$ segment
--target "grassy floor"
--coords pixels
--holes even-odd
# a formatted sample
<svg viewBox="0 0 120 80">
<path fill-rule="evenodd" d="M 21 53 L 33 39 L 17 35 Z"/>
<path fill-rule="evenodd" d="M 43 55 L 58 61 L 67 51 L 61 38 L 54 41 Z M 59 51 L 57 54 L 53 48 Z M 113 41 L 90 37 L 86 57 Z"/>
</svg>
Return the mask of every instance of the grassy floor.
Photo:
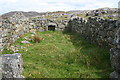
<svg viewBox="0 0 120 80">
<path fill-rule="evenodd" d="M 100 48 L 94 45 L 92 45 L 86 41 L 80 38 L 80 36 L 75 34 L 58 32 L 57 31 L 53 32 L 54 31 L 50 31 L 46 32 L 37 32 L 38 35 L 42 37 L 42 41 L 39 43 L 35 43 L 31 42 L 30 44 L 22 44 L 21 41 L 25 39 L 23 38 L 26 37 L 30 38 L 30 33 L 29 33 L 22 38 L 18 39 L 15 43 L 14 45 L 22 46 L 27 47 L 23 49 L 19 49 L 18 53 L 21 53 L 22 55 L 23 60 L 24 64 L 24 70 L 23 75 L 27 78 L 81 78 L 107 78 L 112 71 L 109 58 L 109 50 L 103 47 Z M 14 53 L 5 49 L 2 53 L 5 54 L 10 53 Z"/>
</svg>

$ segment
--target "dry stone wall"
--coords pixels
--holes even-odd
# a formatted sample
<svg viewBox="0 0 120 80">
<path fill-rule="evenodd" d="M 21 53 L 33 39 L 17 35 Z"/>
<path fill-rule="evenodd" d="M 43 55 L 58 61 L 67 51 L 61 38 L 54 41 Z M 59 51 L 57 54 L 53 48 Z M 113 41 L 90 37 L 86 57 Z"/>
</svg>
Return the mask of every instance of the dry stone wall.
<svg viewBox="0 0 120 80">
<path fill-rule="evenodd" d="M 65 22 L 63 21 L 51 20 L 47 19 L 43 16 L 32 18 L 27 18 L 23 15 L 21 14 L 23 13 L 15 13 L 12 17 L 8 18 L 4 18 L 4 19 L 0 21 L 0 51 L 1 53 L 4 48 L 4 47 L 11 46 L 9 45 L 14 44 L 15 41 L 21 36 L 29 32 L 34 33 L 36 31 L 48 31 L 48 27 L 49 25 L 53 25 L 55 26 L 55 30 L 61 31 L 64 30 L 66 24 L 66 20 Z M 3 78 L 23 78 L 25 77 L 21 75 L 21 74 L 23 70 L 23 66 L 22 66 L 23 64 L 21 55 L 17 53 L 13 54 L 5 54 L 1 56 L 0 57 L 0 80 Z"/>
<path fill-rule="evenodd" d="M 25 34 L 29 32 L 34 33 L 36 31 L 42 31 L 40 32 L 44 31 L 48 31 L 48 27 L 49 25 L 53 25 L 55 26 L 55 30 L 62 31 L 63 31 L 67 22 L 68 21 L 59 21 L 55 19 L 48 19 L 43 16 L 36 17 L 34 18 L 35 17 L 30 18 L 26 18 L 22 13 L 15 13 L 12 17 L 8 18 L 4 18 L 1 22 L 0 27 L 0 34 L 1 32 L 0 37 L 0 52 L 2 51 L 4 47 L 14 43 L 20 36 Z"/>
<path fill-rule="evenodd" d="M 111 48 L 110 51 L 110 58 L 112 67 L 114 70 L 114 72 L 110 74 L 110 78 L 120 78 L 120 20 L 114 20 L 106 19 L 95 17 L 89 17 L 89 19 L 88 20 L 78 17 L 76 18 L 71 18 L 71 19 L 68 24 L 69 28 L 68 26 L 68 30 L 73 32 L 76 33 L 80 34 L 80 35 L 91 43 L 94 43 L 100 46 L 104 46 L 110 48 Z"/>
<path fill-rule="evenodd" d="M 109 46 L 111 47 L 115 46 L 113 44 L 113 42 L 115 35 L 116 32 L 119 27 L 118 26 L 118 22 L 117 20 L 113 20 L 101 18 L 95 17 L 89 17 L 88 20 L 87 20 L 83 18 L 78 17 L 76 18 L 72 18 L 69 22 L 68 29 L 72 31 L 73 32 L 80 34 L 81 36 L 87 40 L 92 43 L 98 44 L 99 46 L 103 45 L 107 47 Z"/>
<path fill-rule="evenodd" d="M 113 78 L 120 78 L 120 27 L 117 31 L 116 36 L 115 34 L 114 45 L 115 45 L 113 49 L 112 47 L 110 50 L 110 55 L 111 63 L 112 67 L 115 71 L 110 74 L 110 77 Z"/>
</svg>

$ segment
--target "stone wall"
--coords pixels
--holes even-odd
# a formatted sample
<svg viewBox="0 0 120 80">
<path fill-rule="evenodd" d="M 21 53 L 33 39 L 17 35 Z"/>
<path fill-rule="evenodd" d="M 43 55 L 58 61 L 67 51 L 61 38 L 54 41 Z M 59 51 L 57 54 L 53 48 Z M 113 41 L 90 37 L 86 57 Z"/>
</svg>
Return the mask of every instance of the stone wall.
<svg viewBox="0 0 120 80">
<path fill-rule="evenodd" d="M 114 45 L 115 45 L 113 49 L 112 47 L 110 50 L 110 56 L 112 68 L 115 70 L 112 74 L 111 72 L 110 76 L 112 78 L 120 78 L 120 27 L 117 31 L 116 36 L 115 34 Z"/>
<path fill-rule="evenodd" d="M 95 17 L 89 17 L 88 20 L 87 20 L 83 18 L 78 17 L 76 18 L 71 18 L 71 19 L 68 24 L 70 25 L 68 25 L 69 27 L 67 28 L 73 32 L 80 34 L 81 36 L 87 40 L 92 43 L 98 44 L 100 46 L 102 45 L 107 47 L 110 46 L 108 47 L 112 47 L 114 46 L 113 42 L 115 35 L 116 32 L 119 27 L 118 26 L 118 22 L 117 20 L 113 20 L 101 18 Z"/>
<path fill-rule="evenodd" d="M 55 19 L 46 19 L 45 17 L 41 16 L 37 17 L 27 18 L 21 13 L 15 13 L 12 17 L 8 18 L 5 18 L 0 21 L 0 51 L 1 53 L 4 48 L 4 47 L 11 46 L 9 45 L 14 44 L 15 41 L 21 36 L 25 34 L 30 32 L 33 33 L 36 31 L 48 31 L 48 27 L 49 25 L 53 25 L 55 26 L 55 30 L 62 31 L 63 31 L 67 22 L 68 21 L 59 21 Z M 22 64 L 23 66 L 23 64 L 21 55 L 16 53 L 17 54 L 5 54 L 1 56 L 0 57 L 0 79 L 3 78 L 24 78 L 21 74 L 23 70 Z"/>
<path fill-rule="evenodd" d="M 113 17 L 118 17 L 117 12 L 118 14 L 118 8 L 99 8 L 99 9 L 88 11 L 86 14 L 86 16 L 99 16 L 106 15 L 106 16 L 111 14 L 115 14 L 115 16 L 110 16 Z"/>
<path fill-rule="evenodd" d="M 114 20 L 106 19 L 95 17 L 89 17 L 89 19 L 87 20 L 83 18 L 78 17 L 76 18 L 71 18 L 71 19 L 68 24 L 68 28 L 66 28 L 70 31 L 81 35 L 81 37 L 85 38 L 87 40 L 91 43 L 92 43 L 96 44 L 100 46 L 104 46 L 110 48 L 111 48 L 110 51 L 110 57 L 112 68 L 115 70 L 112 74 L 111 72 L 110 78 L 120 78 L 120 21 L 118 20 Z"/>
<path fill-rule="evenodd" d="M 36 31 L 42 31 L 40 32 L 44 31 L 48 31 L 48 27 L 49 25 L 53 25 L 55 26 L 55 30 L 59 31 L 63 31 L 67 22 L 68 21 L 59 21 L 55 19 L 48 19 L 43 16 L 29 18 L 25 17 L 22 13 L 16 13 L 11 17 L 9 18 L 5 18 L 1 21 L 0 26 L 0 34 L 1 32 L 0 37 L 0 52 L 2 51 L 5 46 L 9 46 L 9 45 L 14 43 L 20 36 L 25 34 L 29 32 L 34 33 Z"/>
</svg>

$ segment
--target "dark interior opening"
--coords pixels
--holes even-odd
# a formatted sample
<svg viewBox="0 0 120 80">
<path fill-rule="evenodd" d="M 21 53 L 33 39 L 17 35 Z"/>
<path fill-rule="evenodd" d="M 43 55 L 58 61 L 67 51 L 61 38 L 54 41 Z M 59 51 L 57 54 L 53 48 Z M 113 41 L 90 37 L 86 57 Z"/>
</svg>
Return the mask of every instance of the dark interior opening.
<svg viewBox="0 0 120 80">
<path fill-rule="evenodd" d="M 49 25 L 48 27 L 48 31 L 49 30 L 55 31 L 55 25 Z"/>
</svg>

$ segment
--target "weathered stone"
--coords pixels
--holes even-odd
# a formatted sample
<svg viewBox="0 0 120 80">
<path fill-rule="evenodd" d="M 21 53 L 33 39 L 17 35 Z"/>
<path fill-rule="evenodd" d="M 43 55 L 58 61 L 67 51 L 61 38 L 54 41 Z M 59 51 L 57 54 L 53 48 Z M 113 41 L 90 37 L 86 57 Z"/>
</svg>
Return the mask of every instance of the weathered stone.
<svg viewBox="0 0 120 80">
<path fill-rule="evenodd" d="M 117 31 L 114 41 L 114 43 L 119 50 L 120 48 L 120 27 Z"/>
<path fill-rule="evenodd" d="M 110 78 L 113 78 L 113 80 L 118 80 L 120 77 L 120 73 L 119 73 L 115 71 L 110 74 Z"/>
<path fill-rule="evenodd" d="M 32 40 L 26 37 L 23 39 L 31 41 L 29 40 Z"/>
<path fill-rule="evenodd" d="M 110 54 L 111 64 L 114 69 L 120 73 L 120 50 L 115 48 L 113 48 L 109 51 L 112 52 Z"/>
<path fill-rule="evenodd" d="M 4 55 L 0 56 L 1 59 L 2 57 L 2 59 L 1 63 L 2 61 L 2 65 L 0 65 L 0 67 L 2 70 L 2 78 L 25 78 L 21 75 L 23 71 L 23 63 L 22 59 L 21 54 L 17 53 L 13 54 L 2 54 Z"/>
<path fill-rule="evenodd" d="M 4 48 L 1 43 L 0 46 L 0 54 L 1 52 Z"/>
<path fill-rule="evenodd" d="M 113 78 L 120 78 L 120 46 L 119 48 L 120 44 L 120 27 L 117 31 L 116 36 L 115 34 L 114 44 L 115 44 L 114 48 L 110 49 L 111 54 L 110 52 L 110 54 L 111 64 L 113 68 L 115 71 L 112 73 L 111 73 L 110 77 Z"/>
<path fill-rule="evenodd" d="M 24 44 L 29 44 L 30 42 L 25 40 L 20 42 Z"/>
<path fill-rule="evenodd" d="M 12 46 L 8 47 L 8 50 L 12 50 L 14 53 L 19 51 L 19 46 L 15 45 L 16 46 Z"/>
</svg>

